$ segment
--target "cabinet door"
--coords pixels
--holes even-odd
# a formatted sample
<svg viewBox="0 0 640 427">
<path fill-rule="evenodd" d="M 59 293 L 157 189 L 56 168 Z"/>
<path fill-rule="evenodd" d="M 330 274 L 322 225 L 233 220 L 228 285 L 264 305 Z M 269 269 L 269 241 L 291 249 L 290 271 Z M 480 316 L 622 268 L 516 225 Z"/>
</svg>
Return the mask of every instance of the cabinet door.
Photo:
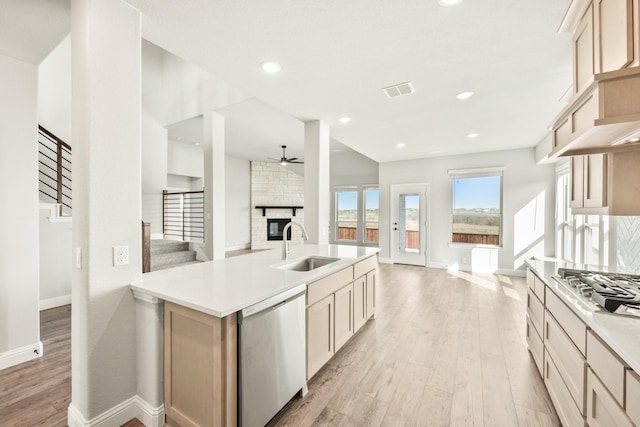
<svg viewBox="0 0 640 427">
<path fill-rule="evenodd" d="M 368 319 L 372 317 L 375 313 L 375 309 L 376 289 L 376 280 L 377 276 L 376 269 L 366 274 L 366 318 Z"/>
<path fill-rule="evenodd" d="M 366 276 L 362 276 L 354 280 L 354 330 L 357 331 L 363 326 L 367 319 L 366 312 L 367 303 L 366 298 Z"/>
<path fill-rule="evenodd" d="M 570 208 L 583 208 L 584 182 L 584 156 L 573 156 L 571 159 L 571 165 L 570 200 Z"/>
<path fill-rule="evenodd" d="M 334 353 L 334 294 L 332 294 L 312 305 L 307 308 L 307 379 L 309 379 L 331 358 Z"/>
<path fill-rule="evenodd" d="M 596 50 L 595 50 L 597 69 L 600 73 L 622 69 L 633 61 L 633 27 L 632 0 L 595 0 L 594 5 L 594 11 Z"/>
<path fill-rule="evenodd" d="M 337 352 L 347 341 L 354 333 L 353 320 L 353 288 L 353 282 L 342 288 L 335 293 L 335 351 Z"/>
<path fill-rule="evenodd" d="M 594 54 L 593 31 L 593 11 L 592 6 L 589 6 L 578 27 L 575 33 L 573 42 L 574 44 L 574 87 L 575 93 L 579 93 L 583 89 L 593 80 L 594 70 Z"/>
<path fill-rule="evenodd" d="M 591 154 L 584 157 L 584 207 L 594 208 L 607 207 L 607 164 L 608 154 Z"/>
<path fill-rule="evenodd" d="M 608 427 L 612 426 L 623 427 L 633 427 L 633 424 L 626 415 L 624 411 L 610 394 L 591 369 L 588 369 L 588 375 L 587 384 L 588 388 L 587 397 L 587 422 L 590 427 Z"/>
</svg>

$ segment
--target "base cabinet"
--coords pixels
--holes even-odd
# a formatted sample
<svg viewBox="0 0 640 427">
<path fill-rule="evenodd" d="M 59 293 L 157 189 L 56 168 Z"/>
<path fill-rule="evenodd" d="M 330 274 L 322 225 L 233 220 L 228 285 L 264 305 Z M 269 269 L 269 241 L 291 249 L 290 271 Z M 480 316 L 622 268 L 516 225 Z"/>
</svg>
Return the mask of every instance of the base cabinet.
<svg viewBox="0 0 640 427">
<path fill-rule="evenodd" d="M 334 294 L 335 303 L 334 322 L 335 337 L 334 339 L 336 352 L 354 335 L 354 287 L 352 282 L 350 284 L 341 289 Z"/>
<path fill-rule="evenodd" d="M 320 301 L 307 308 L 307 378 L 311 378 L 334 354 L 334 294 L 331 294 Z"/>
<path fill-rule="evenodd" d="M 588 389 L 587 410 L 587 422 L 590 427 L 609 427 L 613 426 L 620 427 L 633 427 L 634 425 L 629 419 L 624 411 L 591 369 L 588 369 L 588 374 L 587 385 Z"/>
<path fill-rule="evenodd" d="M 235 313 L 221 319 L 165 301 L 164 329 L 165 349 L 164 375 L 165 381 L 165 401 L 166 425 L 186 427 L 233 427 L 237 425 L 237 318 Z"/>
<path fill-rule="evenodd" d="M 314 376 L 347 341 L 373 316 L 375 311 L 376 274 L 377 262 L 376 256 L 372 256 L 348 268 L 307 285 L 307 380 Z"/>
</svg>

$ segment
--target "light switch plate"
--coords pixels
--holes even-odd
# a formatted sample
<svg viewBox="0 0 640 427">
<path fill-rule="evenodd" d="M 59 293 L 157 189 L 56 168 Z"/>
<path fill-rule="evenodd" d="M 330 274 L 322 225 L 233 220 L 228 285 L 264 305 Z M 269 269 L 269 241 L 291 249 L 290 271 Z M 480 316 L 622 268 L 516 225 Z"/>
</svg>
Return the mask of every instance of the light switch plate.
<svg viewBox="0 0 640 427">
<path fill-rule="evenodd" d="M 129 265 L 129 257 L 128 246 L 113 246 L 113 265 L 118 266 Z"/>
</svg>

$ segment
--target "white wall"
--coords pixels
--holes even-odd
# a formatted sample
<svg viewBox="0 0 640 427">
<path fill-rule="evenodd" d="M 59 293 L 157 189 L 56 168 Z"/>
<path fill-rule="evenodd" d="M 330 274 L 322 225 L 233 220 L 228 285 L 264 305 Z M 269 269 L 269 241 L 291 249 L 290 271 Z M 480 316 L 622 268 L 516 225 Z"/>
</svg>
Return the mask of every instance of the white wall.
<svg viewBox="0 0 640 427">
<path fill-rule="evenodd" d="M 141 37 L 140 14 L 124 2 L 105 2 L 101 0 L 71 0 L 72 52 L 72 138 L 74 142 L 73 231 L 73 247 L 82 249 L 82 267 L 72 271 L 72 400 L 69 410 L 70 426 L 97 424 L 95 418 L 136 395 L 136 321 L 134 300 L 128 284 L 141 280 L 141 96 Z M 114 246 L 129 246 L 129 265 L 114 267 L 112 254 Z M 108 425 L 120 425 L 128 420 L 110 419 Z"/>
<path fill-rule="evenodd" d="M 71 49 L 70 34 L 60 42 L 60 44 L 39 64 L 38 85 L 38 120 L 41 125 L 72 146 L 71 139 Z"/>
<path fill-rule="evenodd" d="M 37 92 L 37 67 L 5 56 L 0 55 L 0 153 L 0 200 L 0 261 L 0 369 L 35 357 L 34 350 L 40 348 L 38 299 L 39 289 L 39 275 L 37 266 L 39 262 L 38 245 L 38 205 Z"/>
<path fill-rule="evenodd" d="M 226 248 L 228 250 L 250 247 L 251 239 L 251 176 L 250 161 L 229 156 L 226 156 L 225 175 L 225 192 Z"/>
<path fill-rule="evenodd" d="M 142 218 L 144 222 L 150 223 L 152 238 L 161 238 L 163 219 L 162 205 L 163 201 L 162 191 L 167 188 L 167 148 L 168 144 L 166 128 L 159 123 L 149 112 L 143 109 L 142 115 Z"/>
<path fill-rule="evenodd" d="M 389 234 L 390 208 L 390 185 L 396 183 L 428 183 L 430 187 L 430 197 L 428 201 L 429 228 L 428 233 L 430 252 L 428 259 L 432 266 L 441 266 L 458 264 L 467 268 L 476 260 L 488 255 L 497 256 L 497 270 L 507 273 L 522 269 L 524 260 L 532 256 L 550 256 L 554 254 L 555 171 L 553 165 L 536 165 L 533 149 L 505 151 L 384 163 L 380 164 L 380 237 L 381 259 L 391 259 Z M 467 247 L 449 247 L 451 232 L 451 183 L 447 170 L 489 167 L 504 166 L 503 191 L 503 247 L 488 254 L 486 250 L 473 250 Z"/>
<path fill-rule="evenodd" d="M 40 276 L 40 310 L 66 305 L 71 302 L 72 235 L 72 222 L 52 222 L 48 219 L 51 214 L 50 209 L 40 209 L 39 228 L 39 248 L 40 260 L 39 264 Z"/>
<path fill-rule="evenodd" d="M 346 147 L 337 152 L 331 152 L 330 159 L 330 185 L 332 188 L 336 186 L 353 185 L 374 184 L 378 183 L 379 169 L 378 163 L 359 153 Z"/>
<path fill-rule="evenodd" d="M 170 174 L 202 178 L 204 173 L 204 150 L 202 146 L 196 146 L 192 144 L 169 140 L 167 148 L 167 168 L 166 172 Z"/>
</svg>

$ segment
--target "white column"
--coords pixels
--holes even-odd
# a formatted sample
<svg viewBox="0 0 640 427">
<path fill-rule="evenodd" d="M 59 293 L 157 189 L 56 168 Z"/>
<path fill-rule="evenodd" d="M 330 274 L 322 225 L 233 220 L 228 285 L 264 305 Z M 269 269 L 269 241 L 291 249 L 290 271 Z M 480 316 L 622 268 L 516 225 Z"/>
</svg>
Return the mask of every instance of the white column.
<svg viewBox="0 0 640 427">
<path fill-rule="evenodd" d="M 74 268 L 72 278 L 72 400 L 69 410 L 69 425 L 93 425 L 93 419 L 136 395 L 136 360 L 135 303 L 128 284 L 141 280 L 141 36 L 140 13 L 122 1 L 86 0 L 71 0 L 72 65 L 73 212 L 73 236 Z M 129 264 L 115 267 L 113 263 L 113 246 L 128 246 Z M 76 255 L 81 251 L 81 265 L 76 266 Z M 116 417 L 109 420 L 114 423 L 121 421 Z"/>
<path fill-rule="evenodd" d="M 321 121 L 305 122 L 305 155 L 304 178 L 305 182 L 304 207 L 305 227 L 308 233 L 309 243 L 328 244 L 328 230 L 330 218 L 330 191 L 329 186 L 330 162 L 330 137 L 328 124 Z"/>
<path fill-rule="evenodd" d="M 205 111 L 204 116 L 204 180 L 205 202 L 205 251 L 209 260 L 225 259 L 225 247 L 226 243 L 225 230 L 226 226 L 225 221 L 225 140 L 224 117 L 217 113 Z"/>
</svg>

